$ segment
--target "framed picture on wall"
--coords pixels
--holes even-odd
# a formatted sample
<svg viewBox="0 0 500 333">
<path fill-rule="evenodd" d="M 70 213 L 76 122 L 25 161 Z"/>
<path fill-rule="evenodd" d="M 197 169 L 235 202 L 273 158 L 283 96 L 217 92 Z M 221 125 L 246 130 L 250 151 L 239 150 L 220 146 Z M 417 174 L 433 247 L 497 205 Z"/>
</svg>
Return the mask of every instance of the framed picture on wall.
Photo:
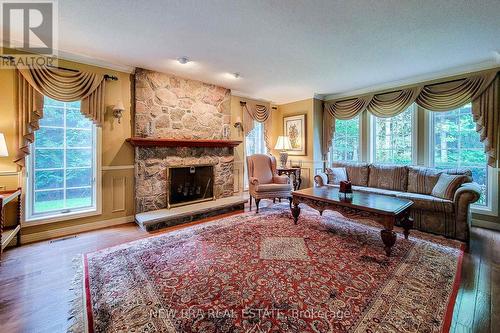
<svg viewBox="0 0 500 333">
<path fill-rule="evenodd" d="M 283 127 L 284 135 L 289 137 L 291 143 L 292 149 L 287 151 L 289 155 L 302 156 L 306 156 L 306 148 L 307 144 L 306 139 L 306 114 L 300 114 L 302 115 L 289 116 L 283 118 Z"/>
</svg>

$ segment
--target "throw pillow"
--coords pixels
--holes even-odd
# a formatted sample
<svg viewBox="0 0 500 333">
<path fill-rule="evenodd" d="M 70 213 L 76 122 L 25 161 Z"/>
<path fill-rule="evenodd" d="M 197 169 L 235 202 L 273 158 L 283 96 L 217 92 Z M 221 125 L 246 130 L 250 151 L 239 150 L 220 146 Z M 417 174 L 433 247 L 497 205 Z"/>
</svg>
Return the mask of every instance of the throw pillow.
<svg viewBox="0 0 500 333">
<path fill-rule="evenodd" d="M 453 200 L 454 195 L 456 190 L 465 182 L 466 178 L 462 175 L 453 175 L 442 173 L 433 189 L 431 194 L 436 197 L 444 199 Z"/>
<path fill-rule="evenodd" d="M 347 181 L 348 179 L 347 175 L 346 168 L 342 167 L 338 167 L 334 168 L 327 168 L 326 171 L 328 178 L 328 184 L 340 185 L 340 181 Z"/>
</svg>

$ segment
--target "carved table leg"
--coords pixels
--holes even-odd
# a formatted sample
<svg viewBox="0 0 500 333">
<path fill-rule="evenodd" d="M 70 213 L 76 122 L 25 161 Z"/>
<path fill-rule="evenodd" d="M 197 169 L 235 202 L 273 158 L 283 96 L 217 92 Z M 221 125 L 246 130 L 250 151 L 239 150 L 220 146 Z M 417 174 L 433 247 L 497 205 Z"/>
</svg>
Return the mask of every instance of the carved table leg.
<svg viewBox="0 0 500 333">
<path fill-rule="evenodd" d="M 293 178 L 293 189 L 294 191 L 298 190 L 298 184 L 297 177 L 294 173 Z"/>
<path fill-rule="evenodd" d="M 300 210 L 299 203 L 297 202 L 293 202 L 293 206 L 291 207 L 291 211 L 294 221 L 295 224 L 299 223 L 298 222 L 298 218 L 300 214 L 301 208 Z"/>
<path fill-rule="evenodd" d="M 409 239 L 408 238 L 410 231 L 413 227 L 413 218 L 407 215 L 408 216 L 405 216 L 401 222 L 401 224 L 404 230 L 404 235 L 405 239 Z"/>
<path fill-rule="evenodd" d="M 392 246 L 395 244 L 396 240 L 396 234 L 394 231 L 385 229 L 380 231 L 381 237 L 383 242 L 385 246 L 384 248 L 387 256 L 390 256 Z"/>
</svg>

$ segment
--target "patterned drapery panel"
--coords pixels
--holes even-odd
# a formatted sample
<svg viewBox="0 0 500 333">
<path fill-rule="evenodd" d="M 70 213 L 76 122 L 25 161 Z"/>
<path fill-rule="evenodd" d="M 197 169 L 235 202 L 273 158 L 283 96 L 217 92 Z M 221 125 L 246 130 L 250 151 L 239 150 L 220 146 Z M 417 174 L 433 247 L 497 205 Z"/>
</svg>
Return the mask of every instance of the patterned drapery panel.
<svg viewBox="0 0 500 333">
<path fill-rule="evenodd" d="M 75 72 L 41 66 L 34 67 L 25 67 L 17 69 L 17 79 L 18 123 L 19 143 L 15 161 L 21 168 L 25 166 L 25 158 L 29 153 L 29 146 L 34 140 L 34 133 L 39 127 L 39 121 L 43 116 L 43 97 L 47 96 L 53 99 L 68 102 L 77 101 L 81 100 L 81 112 L 99 126 L 103 123 L 104 119 L 105 107 L 104 101 L 105 83 L 104 75 L 87 72 Z"/>
</svg>

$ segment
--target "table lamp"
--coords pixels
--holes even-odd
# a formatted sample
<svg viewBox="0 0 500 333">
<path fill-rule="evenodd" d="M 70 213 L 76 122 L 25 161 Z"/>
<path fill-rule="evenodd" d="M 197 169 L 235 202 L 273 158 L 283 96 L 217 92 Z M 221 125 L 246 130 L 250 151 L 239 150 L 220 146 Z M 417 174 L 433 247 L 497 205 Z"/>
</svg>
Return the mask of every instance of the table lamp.
<svg viewBox="0 0 500 333">
<path fill-rule="evenodd" d="M 8 156 L 8 152 L 6 143 L 5 138 L 3 133 L 0 133 L 0 157 L 6 157 Z"/>
<path fill-rule="evenodd" d="M 285 168 L 287 163 L 288 155 L 287 150 L 291 150 L 292 148 L 290 140 L 288 136 L 279 136 L 276 144 L 274 148 L 276 150 L 281 150 L 280 153 L 280 158 L 281 168 Z"/>
</svg>

